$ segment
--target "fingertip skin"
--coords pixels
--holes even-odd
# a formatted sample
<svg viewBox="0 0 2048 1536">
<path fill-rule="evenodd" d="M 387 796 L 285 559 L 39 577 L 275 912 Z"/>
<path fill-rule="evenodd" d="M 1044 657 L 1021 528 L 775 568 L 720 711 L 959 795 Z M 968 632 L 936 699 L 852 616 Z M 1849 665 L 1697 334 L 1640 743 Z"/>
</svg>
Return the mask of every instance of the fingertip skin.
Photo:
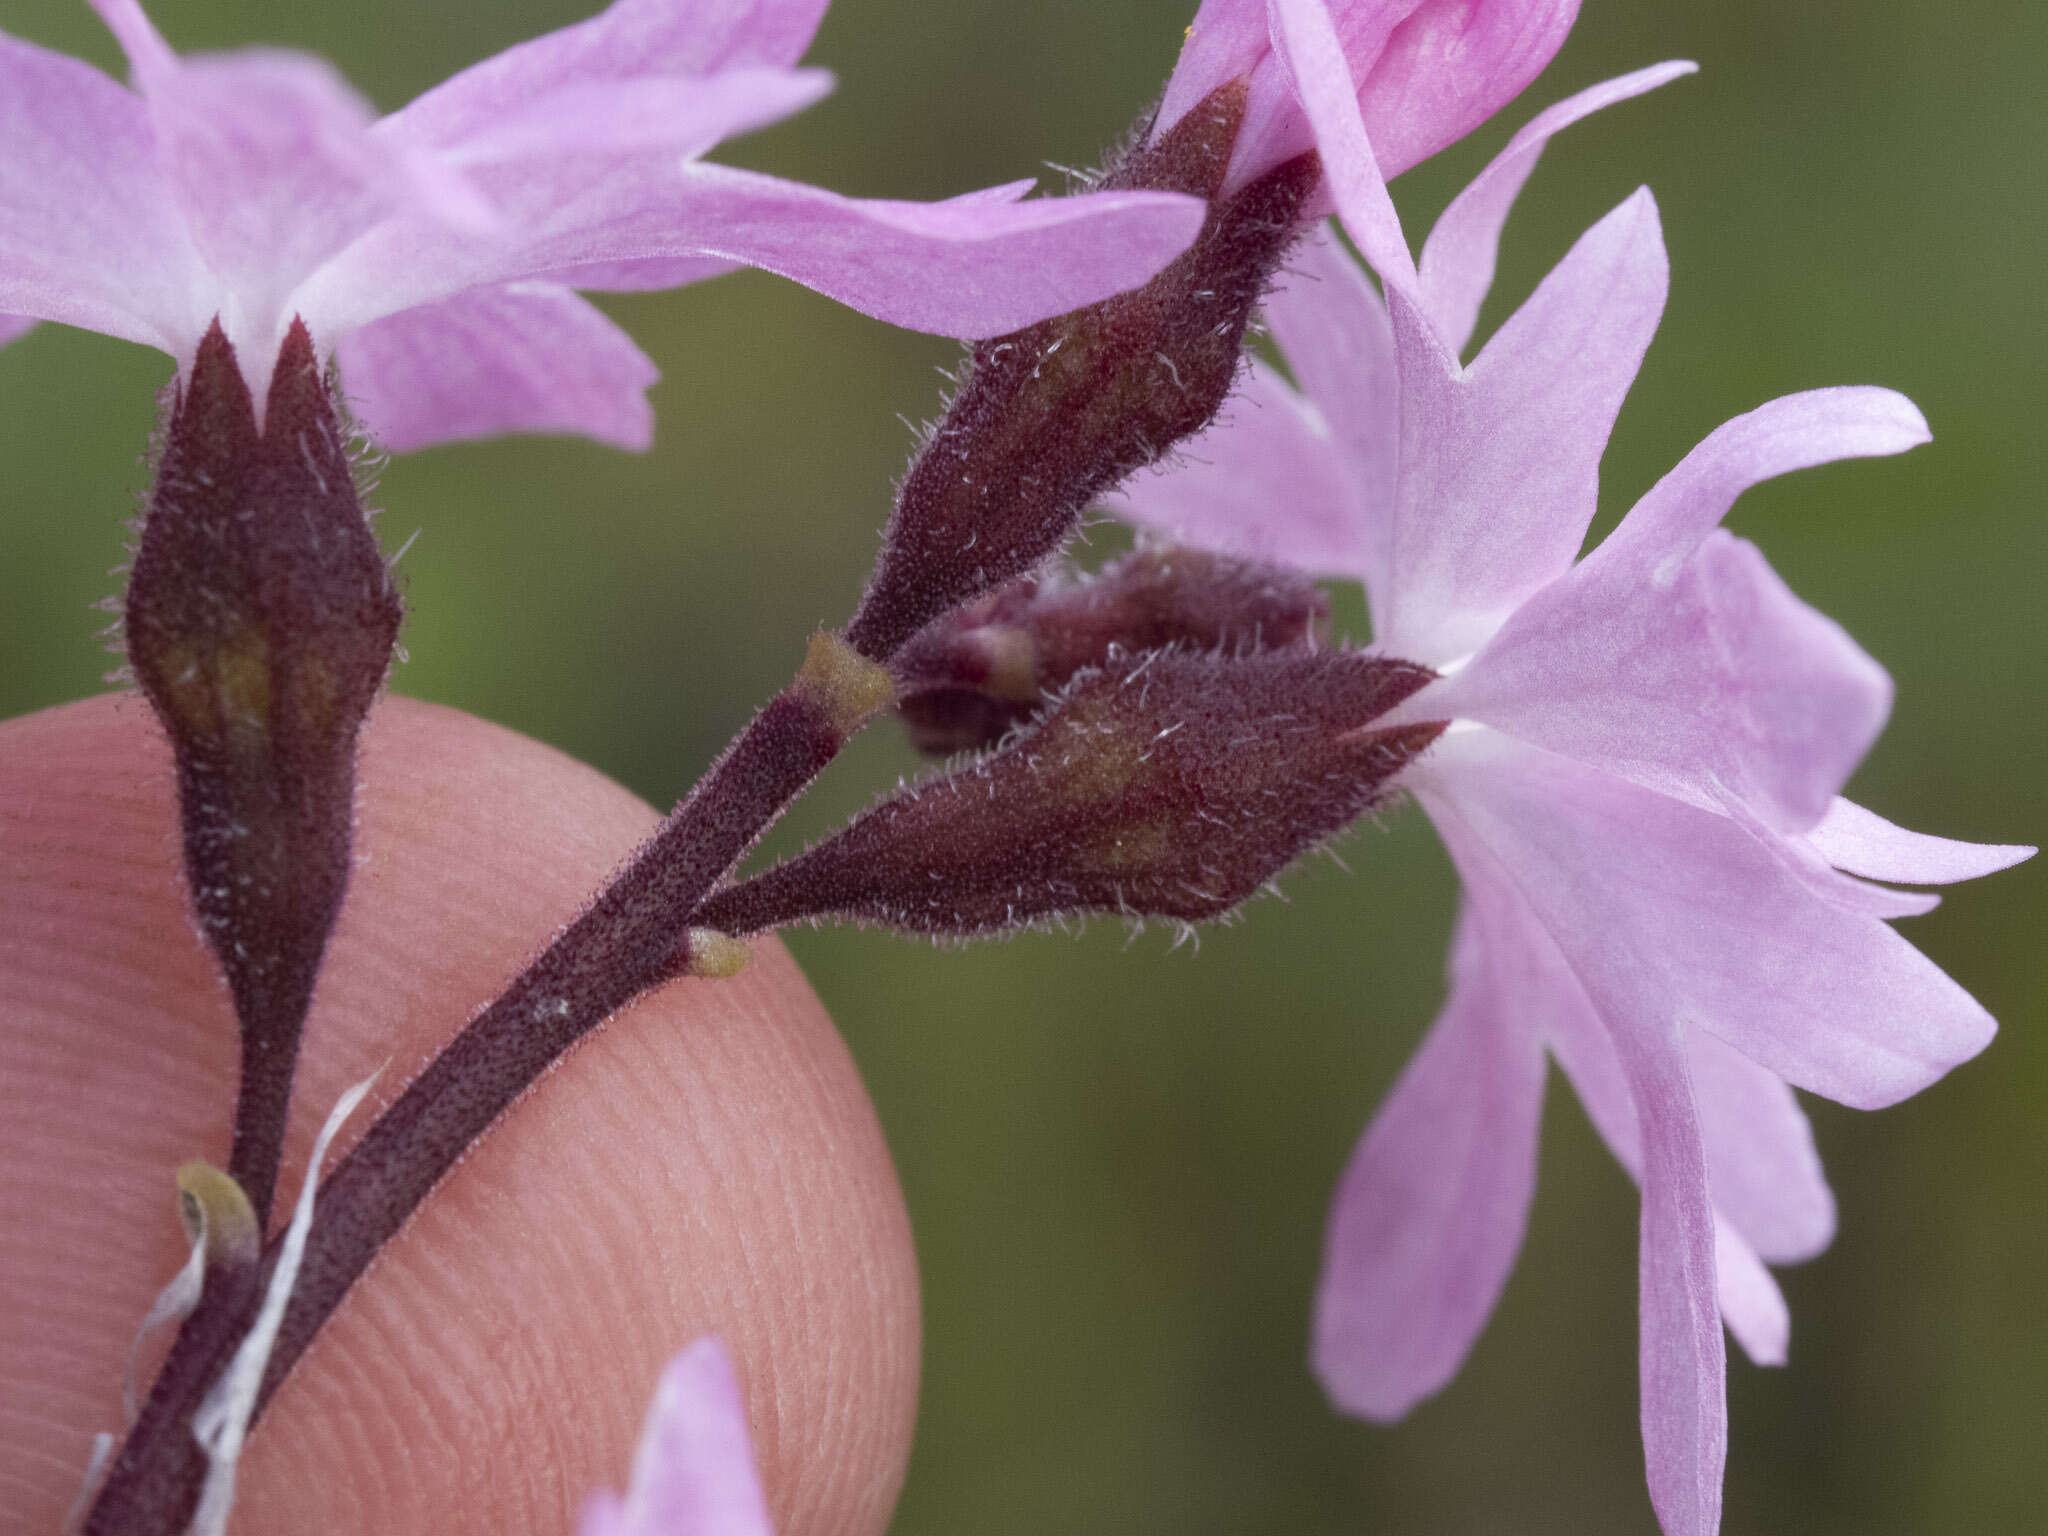
<svg viewBox="0 0 2048 1536">
<path fill-rule="evenodd" d="M 863 1536 L 886 1526 L 907 1456 L 917 1379 L 918 1300 L 909 1229 L 887 1150 L 852 1061 L 787 952 L 769 940 L 740 978 L 676 983 L 628 1008 L 558 1065 L 462 1162 L 346 1302 L 259 1425 L 244 1461 L 234 1532 L 562 1532 L 588 1490 L 619 1483 L 661 1366 L 692 1338 L 715 1332 L 733 1354 L 778 1528 L 788 1536 Z M 75 1494 L 94 1432 L 119 1428 L 120 1365 L 136 1322 L 183 1256 L 171 1181 L 185 1157 L 223 1158 L 235 1070 L 234 1016 L 178 887 L 171 759 L 140 698 L 111 695 L 0 725 L 0 1400 L 0 1502 L 31 1529 L 56 1529 Z M 316 1124 L 348 1084 L 389 1063 L 346 1142 L 556 930 L 657 822 L 634 796 L 553 750 L 456 712 L 391 697 L 377 707 L 364 738 L 354 875 L 310 1016 L 280 1194 L 295 1193 Z"/>
</svg>

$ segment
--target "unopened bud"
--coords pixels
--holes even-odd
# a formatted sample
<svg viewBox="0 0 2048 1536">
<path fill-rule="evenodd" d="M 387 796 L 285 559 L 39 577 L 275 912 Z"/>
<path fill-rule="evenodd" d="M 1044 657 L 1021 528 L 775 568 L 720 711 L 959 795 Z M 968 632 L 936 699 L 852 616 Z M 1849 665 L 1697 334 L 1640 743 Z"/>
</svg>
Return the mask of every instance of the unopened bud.
<svg viewBox="0 0 2048 1536">
<path fill-rule="evenodd" d="M 1390 778 L 1442 732 L 1441 722 L 1374 731 L 1371 723 L 1434 676 L 1413 664 L 1356 653 L 1295 650 L 1246 655 L 1153 652 L 1080 674 L 1039 720 L 992 755 L 897 793 L 798 858 L 709 898 L 694 920 L 729 933 L 748 933 L 804 918 L 848 917 L 935 936 L 965 937 L 1004 931 L 1053 917 L 1094 911 L 1191 920 L 1219 917 L 1260 890 L 1291 861 L 1348 825 L 1382 796 Z"/>
<path fill-rule="evenodd" d="M 127 658 L 170 738 L 176 762 L 185 870 L 199 921 L 226 974 L 243 1032 L 242 1099 L 230 1167 L 261 1221 L 269 1208 L 300 1029 L 319 963 L 349 878 L 356 736 L 386 672 L 402 609 L 359 499 L 341 428 L 305 327 L 295 322 L 277 359 L 261 426 L 233 350 L 216 322 L 202 342 L 173 410 L 124 606 Z"/>
<path fill-rule="evenodd" d="M 1211 200 L 1207 220 L 1193 245 L 1143 287 L 975 347 L 957 392 L 902 482 L 876 571 L 847 635 L 861 654 L 884 661 L 930 620 L 1021 575 L 1063 544 L 1090 502 L 1209 423 L 1234 384 L 1246 325 L 1321 178 L 1314 152 L 1299 155 L 1224 198 L 1218 196 L 1244 116 L 1248 86 L 1240 79 L 1217 89 L 1158 139 L 1138 143 L 1100 182 L 1104 188 L 1177 191 Z"/>
<path fill-rule="evenodd" d="M 992 746 L 1084 668 L 1103 666 L 1116 652 L 1134 653 L 1174 646 L 1207 650 L 1281 649 L 1313 640 L 1328 617 L 1328 600 L 1311 579 L 1293 570 L 1162 543 L 1141 549 L 1088 576 L 1029 578 L 933 622 L 906 644 L 892 665 L 901 691 L 898 709 L 917 748 L 933 756 Z"/>
</svg>

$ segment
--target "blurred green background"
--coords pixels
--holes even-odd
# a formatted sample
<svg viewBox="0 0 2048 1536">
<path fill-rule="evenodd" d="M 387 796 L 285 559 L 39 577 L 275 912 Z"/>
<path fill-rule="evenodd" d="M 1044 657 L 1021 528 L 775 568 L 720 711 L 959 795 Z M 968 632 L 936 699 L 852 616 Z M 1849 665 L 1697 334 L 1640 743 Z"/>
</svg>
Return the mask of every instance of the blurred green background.
<svg viewBox="0 0 2048 1536">
<path fill-rule="evenodd" d="M 1554 1086 L 1529 1243 L 1495 1320 L 1455 1385 L 1392 1431 L 1333 1416 L 1303 1363 L 1325 1200 L 1351 1143 L 1436 1007 L 1455 884 L 1427 826 L 1408 810 L 1291 877 L 1287 894 L 1180 954 L 1111 925 L 954 954 L 856 932 L 791 938 L 861 1062 L 897 1156 L 922 1250 L 928 1330 L 922 1422 L 898 1532 L 1652 1532 L 1635 1427 L 1635 1198 L 1568 1094 Z M 1572 129 L 1552 150 L 1509 227 L 1491 325 L 1599 214 L 1646 180 L 1660 196 L 1674 272 L 1670 311 L 1605 460 L 1609 520 L 1716 423 L 1775 394 L 1827 383 L 1885 382 L 1920 402 L 1936 442 L 1902 460 L 1822 468 L 1755 491 L 1732 516 L 1804 596 L 1843 622 L 1897 677 L 1898 709 L 1854 792 L 1890 818 L 1952 836 L 2039 841 L 2048 831 L 2048 659 L 2038 620 L 2048 555 L 2043 194 L 2048 191 L 2048 24 L 2021 2 L 1587 0 L 1573 39 L 1522 104 L 1395 187 L 1413 237 L 1535 105 L 1659 57 L 1695 57 L 1704 74 Z M 403 564 L 413 613 L 394 687 L 506 722 L 589 760 L 659 804 L 673 799 L 794 665 L 807 632 L 850 611 L 915 420 L 931 412 L 950 343 L 891 331 L 786 283 L 750 272 L 684 291 L 607 302 L 660 365 L 658 447 L 644 458 L 548 439 L 443 449 L 395 462 L 382 480 L 387 543 L 421 532 Z M 1812 1106 L 1843 1217 L 1831 1252 L 1781 1276 L 1796 1318 L 1789 1370 L 1732 1365 L 1728 1532 L 2035 1532 L 2048 1506 L 2048 1330 L 2042 1319 L 2048 1153 L 2048 873 L 2040 865 L 1961 889 L 1906 931 L 2002 1019 L 2000 1041 L 1920 1099 L 1876 1117 Z M 839 0 L 809 58 L 840 73 L 834 98 L 720 157 L 862 194 L 935 197 L 1095 158 L 1164 80 L 1194 0 Z M 0 356 L 0 715 L 71 700 L 102 687 L 94 600 L 112 591 L 164 359 L 109 340 L 46 326 Z M 161 0 L 157 18 L 180 47 L 282 41 L 324 51 L 386 108 L 479 56 L 591 9 L 587 0 L 279 6 L 272 0 Z M 775 839 L 784 848 L 825 829 L 913 764 L 894 731 L 864 738 Z M 115 51 L 75 0 L 8 0 L 0 26 L 115 67 Z"/>
</svg>

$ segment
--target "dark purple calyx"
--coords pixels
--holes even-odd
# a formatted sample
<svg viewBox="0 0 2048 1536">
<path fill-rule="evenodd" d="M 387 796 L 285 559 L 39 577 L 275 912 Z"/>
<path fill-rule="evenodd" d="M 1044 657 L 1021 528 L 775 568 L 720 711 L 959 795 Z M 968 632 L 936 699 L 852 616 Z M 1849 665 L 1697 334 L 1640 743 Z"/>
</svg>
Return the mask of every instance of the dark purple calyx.
<svg viewBox="0 0 2048 1536">
<path fill-rule="evenodd" d="M 898 685 L 898 710 L 916 747 L 930 755 L 992 747 L 1082 669 L 1104 665 L 1115 655 L 1173 647 L 1240 652 L 1312 645 L 1327 622 L 1329 601 L 1309 577 L 1289 569 L 1161 543 L 1140 549 L 1088 575 L 1031 576 L 934 621 L 902 647 L 891 666 Z"/>
<path fill-rule="evenodd" d="M 322 955 L 349 880 L 356 736 L 386 672 L 403 610 L 360 501 L 340 424 L 305 327 L 295 322 L 276 361 L 261 429 L 233 349 L 216 323 L 206 335 L 175 403 L 125 600 L 127 658 L 174 747 L 185 873 L 201 927 L 228 980 L 242 1033 L 242 1074 L 229 1172 L 264 1222 L 273 1192 L 299 1037 Z"/>
<path fill-rule="evenodd" d="M 995 934 L 1071 913 L 1107 912 L 1193 921 L 1220 917 L 1261 889 L 1291 861 L 1347 826 L 1385 794 L 1389 779 L 1442 732 L 1441 721 L 1376 730 L 1371 723 L 1435 675 L 1413 664 L 1347 651 L 1315 653 L 1297 649 L 1241 656 L 1165 651 L 1118 658 L 1078 676 L 1037 722 L 986 757 L 897 793 L 798 858 L 708 898 L 691 920 L 707 928 L 742 935 L 804 918 L 851 918 L 944 938 Z"/>
<path fill-rule="evenodd" d="M 1193 245 L 1142 288 L 975 347 L 959 388 L 900 486 L 875 573 L 846 636 L 861 654 L 883 661 L 930 620 L 1023 574 L 1062 545 L 1091 501 L 1210 422 L 1234 383 L 1247 322 L 1285 251 L 1301 228 L 1300 215 L 1321 177 L 1313 152 L 1288 162 L 1222 200 L 1217 198 L 1245 110 L 1245 83 L 1223 85 L 1158 140 L 1134 147 L 1102 180 L 1103 188 L 1177 191 L 1211 199 L 1207 220 Z"/>
</svg>

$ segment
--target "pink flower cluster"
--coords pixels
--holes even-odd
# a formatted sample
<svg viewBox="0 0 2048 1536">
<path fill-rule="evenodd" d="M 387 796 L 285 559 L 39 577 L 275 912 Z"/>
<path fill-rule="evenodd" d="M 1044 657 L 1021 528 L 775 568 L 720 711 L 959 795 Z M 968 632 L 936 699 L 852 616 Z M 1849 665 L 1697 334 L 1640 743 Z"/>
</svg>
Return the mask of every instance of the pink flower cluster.
<svg viewBox="0 0 2048 1536">
<path fill-rule="evenodd" d="M 934 204 L 855 199 L 702 160 L 719 141 L 799 112 L 831 89 L 827 73 L 798 68 L 827 0 L 761 0 L 733 6 L 618 0 L 600 15 L 487 58 L 382 119 L 321 59 L 270 48 L 180 58 L 133 0 L 91 0 L 129 59 L 133 91 L 79 61 L 0 34 L 0 343 L 40 318 L 153 345 L 187 368 L 217 315 L 259 402 L 291 321 L 303 318 L 323 356 L 336 356 L 357 415 L 390 450 L 513 431 L 570 431 L 631 448 L 648 444 L 653 365 L 620 329 L 576 291 L 666 289 L 747 265 L 773 270 L 892 324 L 957 336 L 989 336 L 1108 297 L 1147 279 L 1192 240 L 1203 214 L 1198 200 L 1140 191 L 1022 202 L 1029 180 Z"/>
<path fill-rule="evenodd" d="M 1880 883 L 1945 884 L 2000 870 L 2033 852 L 1909 833 L 1841 797 L 1891 704 L 1886 672 L 1720 523 L 1746 488 L 1797 468 L 1909 450 L 1928 435 L 1912 403 L 1882 388 L 1823 389 L 1770 402 L 1714 431 L 1582 558 L 1606 440 L 1662 314 L 1669 275 L 1655 201 L 1641 189 L 1595 225 L 1466 363 L 1506 216 L 1553 133 L 1691 69 L 1670 63 L 1597 86 L 1538 115 L 1450 206 L 1413 259 L 1385 180 L 1470 131 L 1518 93 L 1557 51 L 1577 0 L 1203 0 L 1151 131 L 1161 136 L 1225 84 L 1247 82 L 1221 200 L 1307 151 L 1379 288 L 1329 239 L 1310 238 L 1265 313 L 1294 378 L 1254 361 L 1239 396 L 1178 468 L 1128 486 L 1120 510 L 1187 543 L 1363 583 L 1381 651 L 1435 675 L 1371 728 L 1450 722 L 1400 777 L 1437 826 L 1465 886 L 1445 1007 L 1342 1175 L 1329 1227 L 1315 1338 L 1316 1366 L 1340 1406 L 1392 1419 L 1451 1379 L 1492 1310 L 1518 1253 L 1532 1193 L 1546 1061 L 1554 1058 L 1641 1193 L 1640 1409 L 1651 1499 L 1669 1536 L 1717 1531 L 1726 1443 L 1724 1325 L 1756 1361 L 1784 1360 L 1790 1319 L 1767 1265 L 1809 1258 L 1831 1241 L 1835 1210 L 1795 1088 L 1868 1109 L 1905 1099 L 1987 1045 L 1994 1021 L 1888 924 L 1936 901 Z M 47 319 L 157 346 L 187 371 L 216 319 L 260 402 L 286 334 L 301 319 L 366 424 L 390 449 L 510 431 L 568 431 L 635 448 L 650 440 L 652 364 L 581 292 L 676 287 L 747 264 L 780 273 L 891 323 L 970 338 L 1003 334 L 1145 284 L 1190 246 L 1206 215 L 1198 199 L 1141 191 L 1025 202 L 1023 182 L 936 204 L 867 201 L 704 162 L 715 144 L 815 103 L 831 81 L 799 66 L 826 0 L 632 0 L 482 62 L 381 119 L 320 60 L 270 49 L 180 58 L 132 0 L 91 0 L 127 55 L 132 89 L 77 61 L 0 34 L 0 344 Z M 625 1499 L 593 1499 L 582 1536 L 770 1536 L 732 1366 L 705 1340 L 665 1373 Z"/>
<path fill-rule="evenodd" d="M 1448 208 L 1414 262 L 1394 213 L 1339 30 L 1318 0 L 1274 0 L 1280 49 L 1305 107 L 1343 225 L 1381 278 L 1383 298 L 1332 242 L 1309 244 L 1265 313 L 1299 387 L 1255 361 L 1242 394 L 1178 469 L 1131 485 L 1124 514 L 1190 543 L 1363 582 L 1381 652 L 1435 668 L 1440 677 L 1376 722 L 1453 722 L 1402 777 L 1438 827 L 1466 888 L 1445 1009 L 1344 1171 L 1330 1220 L 1314 1356 L 1334 1400 L 1372 1418 L 1396 1418 L 1452 1377 L 1497 1300 L 1520 1244 L 1531 1195 L 1546 1056 L 1556 1059 L 1616 1157 L 1641 1184 L 1641 1419 L 1652 1499 L 1670 1536 L 1716 1531 L 1726 1439 L 1722 1321 L 1758 1362 L 1783 1361 L 1790 1324 L 1766 1264 L 1810 1258 L 1832 1237 L 1834 1206 L 1793 1086 L 1868 1109 L 1912 1095 L 1990 1041 L 1991 1017 L 1884 921 L 1930 909 L 1936 898 L 1869 883 L 1962 881 L 2019 862 L 2032 849 L 1964 844 L 1907 832 L 1839 796 L 1888 714 L 1890 679 L 1839 627 L 1795 598 L 1752 545 L 1718 527 L 1740 492 L 1765 478 L 1841 458 L 1897 453 L 1927 439 L 1911 402 L 1880 388 L 1827 389 L 1774 401 L 1716 431 L 1644 497 L 1599 548 L 1580 560 L 1607 437 L 1661 314 L 1668 271 L 1654 200 L 1641 189 L 1590 230 L 1468 364 L 1461 361 L 1491 281 L 1502 222 L 1550 135 L 1579 117 L 1690 70 L 1669 64 L 1606 83 L 1539 114 Z"/>
</svg>

